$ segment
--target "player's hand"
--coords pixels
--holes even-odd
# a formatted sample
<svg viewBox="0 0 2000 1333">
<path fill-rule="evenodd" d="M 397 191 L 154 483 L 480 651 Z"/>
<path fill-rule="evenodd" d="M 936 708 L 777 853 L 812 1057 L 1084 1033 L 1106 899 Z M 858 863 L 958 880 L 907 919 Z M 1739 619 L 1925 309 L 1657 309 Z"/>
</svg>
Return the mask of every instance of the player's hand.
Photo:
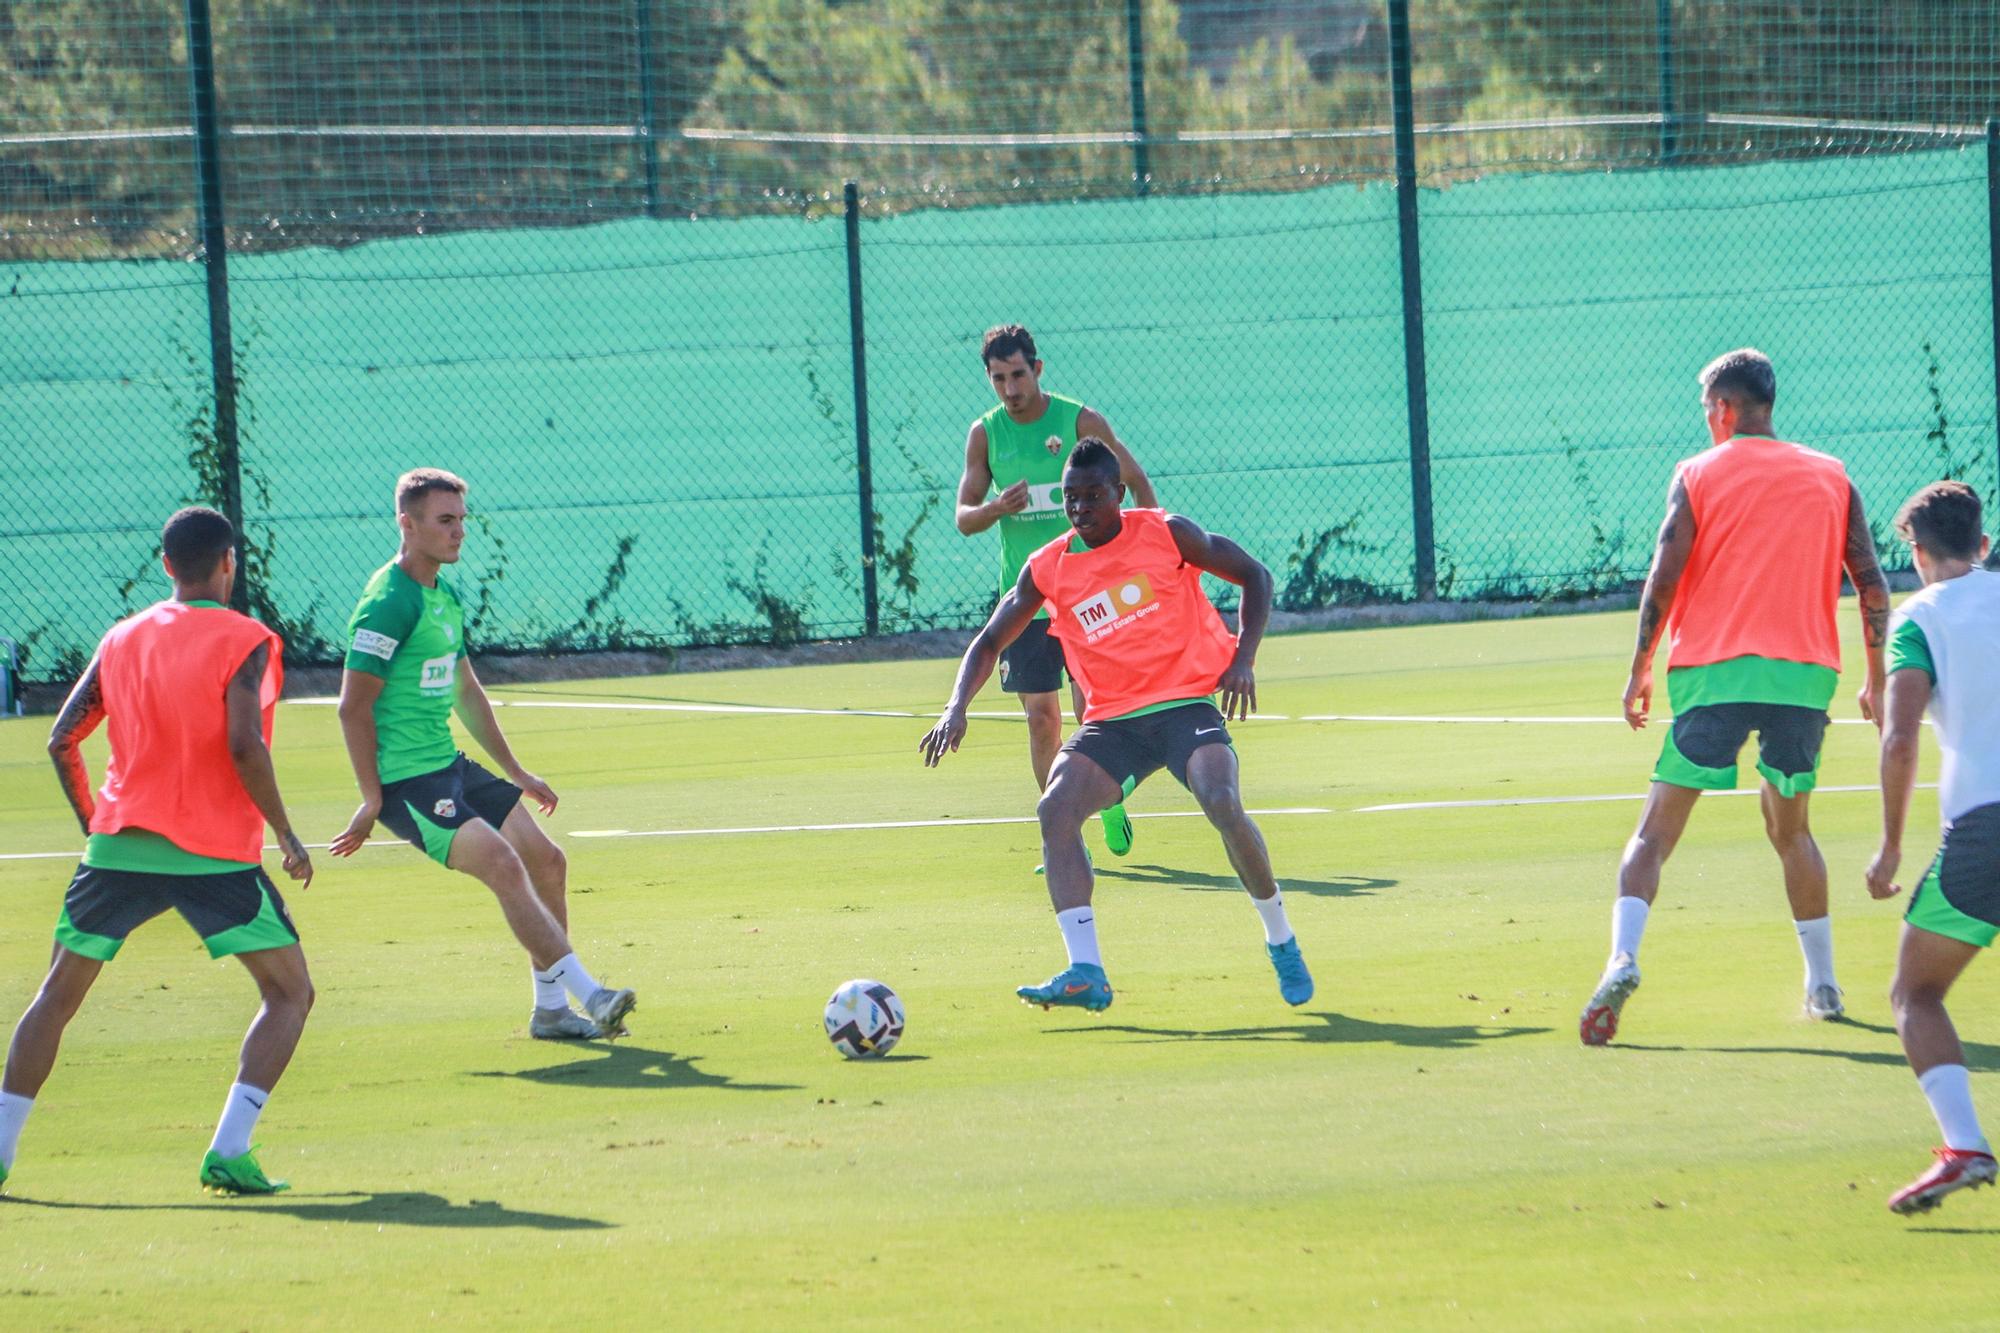
<svg viewBox="0 0 2000 1333">
<path fill-rule="evenodd" d="M 1902 886 L 1894 882 L 1900 862 L 1900 847 L 1891 847 L 1885 844 L 1878 851 L 1866 872 L 1866 881 L 1870 896 L 1880 901 L 1891 898 L 1902 892 Z"/>
<path fill-rule="evenodd" d="M 1247 664 L 1233 663 L 1222 675 L 1218 683 L 1222 713 L 1226 720 L 1246 720 L 1256 708 L 1256 693 L 1253 669 Z"/>
<path fill-rule="evenodd" d="M 329 847 L 331 854 L 338 857 L 350 856 L 364 844 L 370 835 L 380 811 L 379 803 L 363 801 L 347 828 L 333 838 Z"/>
<path fill-rule="evenodd" d="M 920 741 L 925 767 L 936 767 L 947 752 L 956 752 L 967 730 L 967 720 L 963 710 L 947 709 L 940 719 Z"/>
<path fill-rule="evenodd" d="M 1624 692 L 1622 706 L 1625 719 L 1632 730 L 1642 730 L 1647 724 L 1653 692 L 1653 682 L 1651 669 L 1634 671 L 1630 676 Z"/>
<path fill-rule="evenodd" d="M 309 888 L 314 872 L 307 849 L 294 832 L 288 831 L 279 838 L 283 870 L 292 880 L 300 882 L 301 888 Z"/>
<path fill-rule="evenodd" d="M 1871 674 L 1858 693 L 1858 705 L 1862 717 L 1875 725 L 1879 733 L 1884 723 L 1882 703 L 1886 688 L 1885 682 Z"/>
<path fill-rule="evenodd" d="M 1004 488 L 992 502 L 993 509 L 999 514 L 1012 514 L 1022 512 L 1028 508 L 1030 500 L 1028 483 L 1024 480 L 1019 480 Z"/>
<path fill-rule="evenodd" d="M 525 770 L 519 770 L 510 775 L 510 779 L 521 788 L 524 794 L 534 801 L 544 816 L 553 814 L 558 804 L 558 797 L 551 787 L 536 775 Z"/>
</svg>

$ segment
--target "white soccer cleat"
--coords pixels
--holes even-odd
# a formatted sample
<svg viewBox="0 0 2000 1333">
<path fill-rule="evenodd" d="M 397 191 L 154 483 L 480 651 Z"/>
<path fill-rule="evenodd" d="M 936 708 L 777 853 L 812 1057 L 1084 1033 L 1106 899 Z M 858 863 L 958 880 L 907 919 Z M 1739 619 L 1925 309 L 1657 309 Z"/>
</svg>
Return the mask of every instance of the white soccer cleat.
<svg viewBox="0 0 2000 1333">
<path fill-rule="evenodd" d="M 1818 1021 L 1833 1021 L 1845 1018 L 1844 993 L 1837 985 L 1826 983 L 1808 989 L 1805 1002 L 1805 1011 L 1809 1018 Z"/>
<path fill-rule="evenodd" d="M 530 1033 L 532 1038 L 540 1040 L 590 1040 L 605 1034 L 597 1023 L 565 1007 L 553 1009 L 536 1008 L 531 1016 Z"/>
<path fill-rule="evenodd" d="M 634 990 L 600 987 L 585 1004 L 585 1011 L 603 1036 L 624 1035 L 624 1018 L 637 1007 Z"/>
<path fill-rule="evenodd" d="M 1619 954 L 1612 959 L 1579 1019 L 1579 1037 L 1585 1046 L 1605 1046 L 1616 1034 L 1623 1005 L 1640 984 L 1640 973 L 1633 958 L 1627 954 Z"/>
</svg>

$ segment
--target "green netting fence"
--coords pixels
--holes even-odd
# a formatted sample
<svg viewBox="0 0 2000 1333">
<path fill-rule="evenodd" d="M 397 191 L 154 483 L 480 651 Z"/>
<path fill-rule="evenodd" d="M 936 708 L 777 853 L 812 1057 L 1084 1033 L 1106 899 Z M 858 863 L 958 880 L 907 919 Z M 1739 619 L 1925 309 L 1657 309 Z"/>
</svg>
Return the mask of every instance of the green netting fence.
<svg viewBox="0 0 2000 1333">
<path fill-rule="evenodd" d="M 1435 597 L 1561 597 L 1622 586 L 1642 575 L 1672 464 L 1704 444 L 1693 372 L 1719 350 L 1754 342 L 1777 360 L 1780 429 L 1845 458 L 1879 520 L 1923 481 L 1954 474 L 1996 489 L 1991 109 L 2000 105 L 1994 6 L 1382 3 L 1378 0 L 1059 3 L 1030 10 L 977 0 L 509 5 L 214 3 L 216 215 L 203 209 L 183 2 L 0 5 L 8 114 L 0 123 L 0 427 L 6 434 L 0 634 L 24 643 L 29 680 L 73 672 L 110 619 L 158 596 L 157 525 L 180 502 L 214 498 L 230 432 L 218 405 L 208 257 L 226 253 L 237 489 L 255 554 L 256 602 L 302 660 L 331 660 L 356 589 L 394 549 L 389 487 L 408 466 L 441 464 L 470 478 L 476 524 L 457 578 L 484 647 L 534 651 L 823 637 L 978 623 L 997 595 L 997 542 L 956 533 L 951 506 L 967 424 L 991 401 L 977 353 L 985 326 L 1019 320 L 1037 333 L 1050 387 L 1098 406 L 1145 462 L 1165 503 L 1239 539 L 1274 568 L 1287 607 Z"/>
</svg>

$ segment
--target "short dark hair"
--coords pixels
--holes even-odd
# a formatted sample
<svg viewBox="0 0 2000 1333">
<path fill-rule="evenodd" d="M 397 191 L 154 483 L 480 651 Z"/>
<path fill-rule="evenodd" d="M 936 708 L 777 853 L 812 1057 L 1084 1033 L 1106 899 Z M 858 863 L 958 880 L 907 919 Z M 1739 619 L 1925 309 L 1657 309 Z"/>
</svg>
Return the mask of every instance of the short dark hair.
<svg viewBox="0 0 2000 1333">
<path fill-rule="evenodd" d="M 1774 404 L 1776 388 L 1774 367 L 1769 357 L 1757 349 L 1746 347 L 1722 354 L 1703 368 L 1698 378 L 1705 393 L 1767 407 Z"/>
<path fill-rule="evenodd" d="M 1977 560 L 1982 536 L 1982 507 L 1977 491 L 1962 481 L 1946 480 L 1926 485 L 1904 503 L 1894 519 L 1895 531 L 1905 540 L 1921 546 L 1930 554 L 1948 559 Z"/>
<path fill-rule="evenodd" d="M 161 536 L 162 551 L 176 578 L 187 582 L 199 582 L 209 579 L 235 543 L 235 532 L 227 517 L 214 509 L 203 506 L 189 506 L 176 511 L 163 525 Z"/>
<path fill-rule="evenodd" d="M 396 487 L 396 508 L 399 513 L 408 511 L 414 503 L 429 494 L 442 491 L 465 495 L 468 489 L 467 483 L 451 472 L 436 468 L 418 468 L 407 472 L 398 479 Z"/>
<path fill-rule="evenodd" d="M 1103 440 L 1094 436 L 1086 436 L 1077 443 L 1068 458 L 1065 468 L 1108 475 L 1110 480 L 1119 481 L 1122 477 L 1122 470 L 1118 458 Z"/>
<path fill-rule="evenodd" d="M 1005 361 L 1019 352 L 1031 364 L 1039 358 L 1033 336 L 1026 327 L 1016 324 L 1004 324 L 988 329 L 982 339 L 982 362 L 989 365 L 996 360 Z"/>
</svg>

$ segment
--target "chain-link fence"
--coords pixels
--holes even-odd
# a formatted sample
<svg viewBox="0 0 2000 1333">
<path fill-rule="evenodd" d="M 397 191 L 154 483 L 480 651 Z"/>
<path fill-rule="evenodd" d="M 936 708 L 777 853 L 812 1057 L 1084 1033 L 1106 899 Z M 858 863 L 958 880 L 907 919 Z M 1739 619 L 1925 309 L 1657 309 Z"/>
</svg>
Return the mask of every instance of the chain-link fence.
<svg viewBox="0 0 2000 1333">
<path fill-rule="evenodd" d="M 408 466 L 445 465 L 471 479 L 476 526 L 456 578 L 484 648 L 554 650 L 819 637 L 978 622 L 998 593 L 996 539 L 960 536 L 951 517 L 967 424 L 990 403 L 977 348 L 987 325 L 1018 320 L 1036 331 L 1052 388 L 1100 408 L 1154 476 L 1163 503 L 1237 538 L 1272 566 L 1289 608 L 1416 597 L 1561 596 L 1621 586 L 1643 574 L 1671 465 L 1704 444 L 1693 372 L 1719 350 L 1754 342 L 1778 362 L 1780 429 L 1843 457 L 1879 521 L 1917 484 L 1950 474 L 1995 491 L 1994 192 L 2000 161 L 1986 118 L 2000 107 L 2000 5 L 1682 0 L 1051 0 L 634 0 L 543 3 L 207 0 L 0 2 L 0 415 L 7 440 L 0 634 L 24 643 L 28 680 L 73 672 L 110 618 L 159 596 L 157 524 L 183 501 L 233 500 L 245 519 L 254 604 L 304 660 L 331 660 L 356 590 L 394 548 L 389 487 Z M 212 54 L 215 116 L 198 115 L 204 49 Z"/>
</svg>

